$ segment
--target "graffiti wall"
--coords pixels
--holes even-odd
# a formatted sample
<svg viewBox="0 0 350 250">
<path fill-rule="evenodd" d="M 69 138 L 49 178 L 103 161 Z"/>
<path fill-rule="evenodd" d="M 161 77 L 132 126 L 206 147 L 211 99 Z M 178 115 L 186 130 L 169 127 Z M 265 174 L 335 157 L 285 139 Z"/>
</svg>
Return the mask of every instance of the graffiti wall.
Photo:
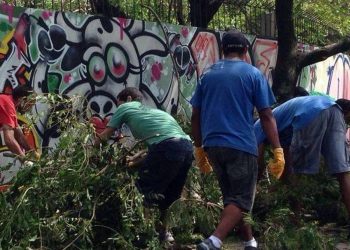
<svg viewBox="0 0 350 250">
<path fill-rule="evenodd" d="M 99 131 L 103 130 L 116 108 L 116 95 L 127 86 L 137 87 L 143 93 L 146 104 L 174 114 L 180 112 L 190 117 L 189 101 L 193 93 L 197 79 L 204 70 L 220 58 L 220 46 L 221 32 L 196 28 L 117 18 L 109 19 L 100 16 L 84 15 L 43 10 L 19 8 L 2 3 L 0 9 L 0 92 L 9 93 L 18 85 L 30 84 L 38 94 L 56 93 L 70 97 L 78 95 L 83 98 L 81 112 Z M 310 90 L 318 91 L 336 97 L 350 98 L 349 81 L 349 58 L 342 53 L 315 65 L 305 68 L 300 78 L 300 85 Z M 32 128 L 26 133 L 34 147 L 45 149 L 55 146 L 60 135 L 56 127 L 49 127 L 48 120 L 53 115 L 48 104 L 37 102 L 31 111 L 33 115 L 39 117 L 31 127 L 25 119 L 21 118 L 22 125 Z M 262 39 L 246 35 L 252 45 L 246 60 L 258 67 L 271 82 L 271 71 L 275 66 L 278 47 L 276 41 Z M 14 160 L 5 156 L 7 149 L 0 137 L 0 154 L 1 166 Z M 1 172 L 0 181 L 6 182 L 6 176 L 11 176 L 10 172 Z M 17 172 L 15 168 L 11 173 Z"/>
</svg>

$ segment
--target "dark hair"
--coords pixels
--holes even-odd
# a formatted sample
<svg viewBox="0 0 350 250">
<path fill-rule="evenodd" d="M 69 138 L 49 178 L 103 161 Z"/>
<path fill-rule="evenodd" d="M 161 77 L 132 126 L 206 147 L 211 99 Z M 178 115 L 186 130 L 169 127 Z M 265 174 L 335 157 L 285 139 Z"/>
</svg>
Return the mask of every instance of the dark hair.
<svg viewBox="0 0 350 250">
<path fill-rule="evenodd" d="M 296 86 L 294 92 L 294 97 L 304 96 L 308 96 L 309 94 L 309 92 L 304 88 L 300 86 Z"/>
<path fill-rule="evenodd" d="M 125 102 L 127 101 L 127 97 L 129 96 L 131 97 L 133 101 L 137 101 L 141 102 L 143 98 L 142 94 L 137 88 L 133 87 L 128 87 L 123 90 L 117 95 L 117 99 L 118 99 Z"/>
<path fill-rule="evenodd" d="M 228 48 L 224 48 L 223 46 L 223 54 L 226 55 L 230 54 L 231 53 L 237 53 L 241 55 L 245 53 L 246 48 L 236 47 Z"/>
<path fill-rule="evenodd" d="M 13 99 L 18 100 L 19 98 L 28 96 L 34 93 L 32 87 L 29 87 L 31 86 L 24 84 L 26 85 L 20 85 L 14 88 L 12 92 Z"/>
<path fill-rule="evenodd" d="M 343 111 L 343 113 L 347 113 L 350 112 L 350 100 L 344 99 L 340 99 L 336 100 L 336 103 L 340 106 Z"/>
</svg>

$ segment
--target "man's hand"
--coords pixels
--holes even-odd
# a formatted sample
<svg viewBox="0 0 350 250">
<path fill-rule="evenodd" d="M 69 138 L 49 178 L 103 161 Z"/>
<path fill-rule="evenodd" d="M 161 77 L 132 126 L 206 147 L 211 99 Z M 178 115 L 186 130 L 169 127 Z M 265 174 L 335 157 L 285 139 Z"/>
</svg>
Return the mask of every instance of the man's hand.
<svg viewBox="0 0 350 250">
<path fill-rule="evenodd" d="M 38 161 L 40 159 L 41 155 L 37 150 L 31 150 L 26 152 L 26 157 L 24 158 L 31 160 Z"/>
<path fill-rule="evenodd" d="M 131 168 L 135 168 L 141 166 L 143 163 L 147 155 L 147 150 L 142 150 L 137 153 L 131 156 L 127 156 L 126 159 L 126 166 Z"/>
<path fill-rule="evenodd" d="M 33 154 L 35 159 L 38 160 L 39 160 L 41 156 L 40 151 L 39 153 L 36 149 Z"/>
<path fill-rule="evenodd" d="M 282 148 L 277 148 L 273 149 L 274 158 L 270 160 L 268 164 L 268 168 L 270 172 L 275 178 L 279 179 L 283 173 L 285 164 L 285 162 L 283 150 Z"/>
<path fill-rule="evenodd" d="M 212 170 L 212 168 L 209 162 L 207 155 L 202 147 L 195 147 L 194 150 L 194 155 L 197 167 L 199 168 L 202 173 L 207 174 L 211 172 Z"/>
</svg>

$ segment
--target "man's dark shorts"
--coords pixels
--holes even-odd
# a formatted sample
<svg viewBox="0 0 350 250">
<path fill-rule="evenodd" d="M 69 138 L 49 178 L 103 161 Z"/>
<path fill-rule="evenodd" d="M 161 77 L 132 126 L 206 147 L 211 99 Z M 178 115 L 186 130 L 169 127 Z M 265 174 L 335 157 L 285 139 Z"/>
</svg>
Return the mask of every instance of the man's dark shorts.
<svg viewBox="0 0 350 250">
<path fill-rule="evenodd" d="M 246 211 L 251 211 L 255 195 L 258 169 L 256 156 L 250 154 L 239 150 L 223 147 L 208 147 L 206 150 L 210 161 L 213 166 L 214 171 L 217 176 L 218 180 L 223 196 L 224 205 L 233 204 Z"/>
<path fill-rule="evenodd" d="M 163 210 L 167 209 L 174 201 L 180 198 L 187 176 L 190 167 L 191 167 L 193 159 L 193 147 L 190 140 L 179 138 L 170 138 L 159 143 L 151 145 L 149 148 L 148 154 L 143 165 L 139 171 L 139 178 L 137 182 L 137 186 L 140 191 L 145 197 L 145 205 L 148 206 L 156 205 Z"/>
</svg>

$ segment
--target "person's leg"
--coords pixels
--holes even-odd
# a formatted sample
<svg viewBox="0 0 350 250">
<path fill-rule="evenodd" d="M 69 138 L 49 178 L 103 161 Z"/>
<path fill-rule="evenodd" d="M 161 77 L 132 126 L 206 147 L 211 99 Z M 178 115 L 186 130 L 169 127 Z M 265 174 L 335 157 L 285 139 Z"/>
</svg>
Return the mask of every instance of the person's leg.
<svg viewBox="0 0 350 250">
<path fill-rule="evenodd" d="M 257 244 L 257 242 L 253 236 L 252 226 L 244 221 L 244 219 L 243 218 L 239 224 L 238 231 L 240 237 L 243 241 L 244 249 L 257 249 L 258 242 Z"/>
<path fill-rule="evenodd" d="M 177 166 L 172 159 L 168 159 L 168 157 L 170 150 L 166 150 L 172 142 L 165 142 L 158 145 L 154 145 L 149 148 L 149 151 L 147 156 L 139 170 L 139 177 L 136 184 L 139 190 L 144 196 L 144 207 L 145 205 L 144 215 L 150 217 L 151 210 L 146 207 L 158 207 L 160 216 L 155 226 L 155 230 L 158 232 L 159 240 L 170 242 L 174 241 L 173 237 L 167 234 L 167 227 L 166 223 L 167 213 L 167 207 L 162 207 L 166 199 L 165 193 L 169 184 L 177 174 L 178 170 Z M 172 156 L 177 153 L 172 152 Z"/>
<path fill-rule="evenodd" d="M 157 151 L 151 150 L 144 166 L 148 166 L 140 179 L 140 183 L 145 187 L 142 189 L 151 194 L 161 194 L 163 198 L 154 201 L 159 209 L 160 217 L 157 225 L 156 226 L 156 230 L 159 234 L 160 241 L 166 241 L 170 242 L 174 240 L 168 229 L 167 223 L 168 209 L 174 201 L 180 198 L 183 188 L 185 184 L 188 172 L 192 164 L 193 156 L 193 148 L 192 144 L 189 140 L 173 138 L 160 143 L 157 147 Z"/>
<path fill-rule="evenodd" d="M 348 213 L 348 217 L 350 218 L 350 172 L 346 172 L 344 173 L 340 173 L 336 174 L 338 182 L 339 182 L 340 190 L 342 197 L 343 203 L 344 203 Z"/>
<path fill-rule="evenodd" d="M 209 238 L 215 247 L 219 249 L 221 246 L 222 242 L 235 226 L 237 226 L 243 217 L 243 213 L 251 210 L 254 198 L 258 170 L 256 157 L 241 151 L 228 148 L 219 148 L 209 148 L 207 151 L 211 164 L 212 163 L 214 171 L 217 177 L 223 195 L 224 205 L 224 209 L 221 214 L 221 219 L 214 233 Z M 207 245 L 211 243 L 207 239 L 198 245 L 199 249 L 205 249 L 205 247 L 201 247 L 201 245 Z"/>
<path fill-rule="evenodd" d="M 177 200 L 181 197 L 181 194 L 187 178 L 188 171 L 192 165 L 193 157 L 193 151 L 186 151 L 182 152 L 176 151 L 178 152 L 172 152 L 179 156 L 180 155 L 184 155 L 184 158 L 180 157 L 184 161 L 173 161 L 179 168 L 177 175 L 174 177 L 172 182 L 170 182 L 167 188 L 164 192 L 164 199 L 159 204 L 160 217 L 159 219 L 160 223 L 160 227 L 158 227 L 158 231 L 160 240 L 170 242 L 175 241 L 169 230 L 168 225 L 168 210 L 171 205 Z"/>
<path fill-rule="evenodd" d="M 213 235 L 217 237 L 222 241 L 226 238 L 226 237 L 232 230 L 241 220 L 243 216 L 242 211 L 240 208 L 233 204 L 227 204 L 221 214 L 221 218 L 219 223 L 216 229 L 213 234 Z"/>
<path fill-rule="evenodd" d="M 329 117 L 327 125 L 327 129 L 325 135 L 322 147 L 322 153 L 324 157 L 329 173 L 335 175 L 339 183 L 340 190 L 342 197 L 344 203 L 350 219 L 350 174 L 349 155 L 349 151 L 346 136 L 347 128 L 345 123 L 343 114 L 338 107 L 335 106 L 329 109 Z"/>
<path fill-rule="evenodd" d="M 242 219 L 239 224 L 238 228 L 238 232 L 242 240 L 246 242 L 247 241 L 249 241 L 253 239 L 253 235 L 252 228 L 250 224 L 244 222 L 244 219 Z"/>
</svg>

